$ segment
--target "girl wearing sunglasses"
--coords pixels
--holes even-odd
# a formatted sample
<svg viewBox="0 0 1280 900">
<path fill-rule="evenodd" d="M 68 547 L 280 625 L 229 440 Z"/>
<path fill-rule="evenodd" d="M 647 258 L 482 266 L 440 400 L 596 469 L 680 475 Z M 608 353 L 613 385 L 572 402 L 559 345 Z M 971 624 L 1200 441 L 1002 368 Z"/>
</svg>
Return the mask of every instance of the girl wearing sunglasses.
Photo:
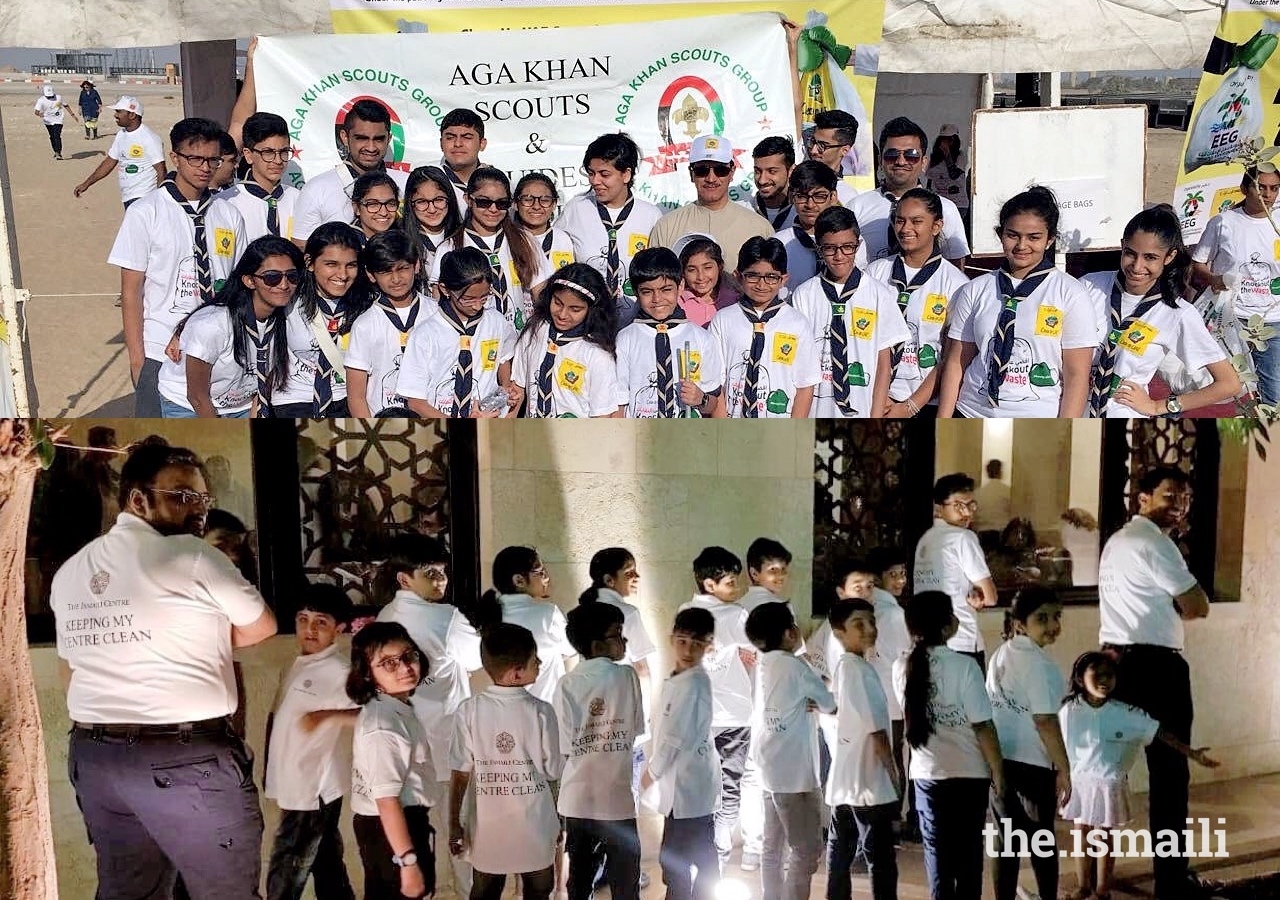
<svg viewBox="0 0 1280 900">
<path fill-rule="evenodd" d="M 365 241 L 377 234 L 388 232 L 399 223 L 399 190 L 395 181 L 384 172 L 371 172 L 361 175 L 354 183 L 352 189 L 353 209 L 354 213 L 353 226 L 358 229 Z"/>
<path fill-rule="evenodd" d="M 276 236 L 264 236 L 250 243 L 226 283 L 211 302 L 195 310 L 181 326 L 179 361 L 167 358 L 158 377 L 164 418 L 225 417 L 247 417 L 269 406 L 273 391 L 284 386 L 290 371 L 289 348 L 285 338 L 288 310 L 301 280 L 303 253 L 290 241 Z"/>
<path fill-rule="evenodd" d="M 558 192 L 552 179 L 540 172 L 531 172 L 522 177 L 516 186 L 513 213 L 516 221 L 535 242 L 554 271 L 574 262 L 573 243 L 568 233 L 550 224 L 558 204 Z"/>
<path fill-rule="evenodd" d="M 430 269 L 438 251 L 461 226 L 462 218 L 455 192 L 446 173 L 437 166 L 424 166 L 413 170 L 409 177 L 405 191 L 405 213 L 402 224 L 404 231 L 417 246 L 422 266 L 420 292 L 427 293 L 430 286 L 428 282 Z"/>
<path fill-rule="evenodd" d="M 513 204 L 510 181 L 502 170 L 489 166 L 479 166 L 468 179 L 466 198 L 467 207 L 462 226 L 436 255 L 432 263 L 429 281 L 433 286 L 439 282 L 441 262 L 448 252 L 468 246 L 481 250 L 488 257 L 494 280 L 496 306 L 518 332 L 532 315 L 534 297 L 553 273 L 550 263 L 530 236 L 509 214 Z"/>
</svg>

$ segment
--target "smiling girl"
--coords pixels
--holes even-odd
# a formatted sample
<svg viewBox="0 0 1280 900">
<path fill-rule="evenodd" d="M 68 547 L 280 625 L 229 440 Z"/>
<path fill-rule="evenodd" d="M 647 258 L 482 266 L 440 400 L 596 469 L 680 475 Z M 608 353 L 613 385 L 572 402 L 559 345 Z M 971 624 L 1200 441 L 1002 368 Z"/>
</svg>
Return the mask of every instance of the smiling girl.
<svg viewBox="0 0 1280 900">
<path fill-rule="evenodd" d="M 397 183 L 384 172 L 372 172 L 359 176 L 352 188 L 354 218 L 353 223 L 366 241 L 376 235 L 387 232 L 397 225 L 399 218 L 400 197 Z"/>
<path fill-rule="evenodd" d="M 574 261 L 573 243 L 568 233 L 551 225 L 559 200 L 559 196 L 553 180 L 539 171 L 524 175 L 516 185 L 513 212 L 515 220 L 535 242 L 552 270 L 557 270 Z"/>
<path fill-rule="evenodd" d="M 405 213 L 402 223 L 403 229 L 417 247 L 422 264 L 419 290 L 426 292 L 429 275 L 436 253 L 459 228 L 462 220 L 454 190 L 446 173 L 437 166 L 423 166 L 412 171 L 406 184 L 405 197 Z"/>
</svg>

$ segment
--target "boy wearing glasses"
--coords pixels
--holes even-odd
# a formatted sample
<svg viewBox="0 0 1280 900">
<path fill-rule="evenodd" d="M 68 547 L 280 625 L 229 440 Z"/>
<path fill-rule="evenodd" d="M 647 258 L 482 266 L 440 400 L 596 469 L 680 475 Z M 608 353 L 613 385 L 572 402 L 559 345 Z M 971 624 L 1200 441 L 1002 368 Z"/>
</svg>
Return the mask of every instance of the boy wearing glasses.
<svg viewBox="0 0 1280 900">
<path fill-rule="evenodd" d="M 209 188 L 214 172 L 223 164 L 220 149 L 221 125 L 204 118 L 186 118 L 174 125 L 170 132 L 171 160 L 174 168 L 157 189 L 140 198 L 127 209 L 107 262 L 121 268 L 121 308 L 124 338 L 135 395 L 135 418 L 162 417 L 158 378 L 165 356 L 164 349 L 184 316 L 211 299 L 231 273 L 247 242 L 243 217 L 230 203 L 213 197 Z"/>
<path fill-rule="evenodd" d="M 288 126 L 283 118 L 273 113 L 255 113 L 245 121 L 242 131 L 242 152 L 251 169 L 247 177 L 227 191 L 225 197 L 241 214 L 245 222 L 247 239 L 252 240 L 267 234 L 290 238 L 296 204 L 300 193 L 298 189 L 282 182 L 285 168 L 293 156 Z"/>
<path fill-rule="evenodd" d="M 952 649 L 974 658 L 985 672 L 984 644 L 975 611 L 996 605 L 997 599 L 996 588 L 976 533 L 971 528 L 977 505 L 973 498 L 974 480 L 966 474 L 956 473 L 939 477 L 933 489 L 934 524 L 921 538 L 916 548 L 913 583 L 916 595 L 925 591 L 940 591 L 951 596 L 953 612 L 959 623 L 958 631 L 946 644 Z"/>
<path fill-rule="evenodd" d="M 883 178 L 879 188 L 859 195 L 845 205 L 853 211 L 862 227 L 863 245 L 858 257 L 858 265 L 864 268 L 871 261 L 889 256 L 896 252 L 896 240 L 892 233 L 893 211 L 898 199 L 908 190 L 922 185 L 921 178 L 927 164 L 928 138 L 921 127 L 905 117 L 897 117 L 886 123 L 881 132 L 879 141 Z M 938 240 L 943 257 L 963 271 L 965 259 L 970 251 L 961 215 L 954 202 L 942 196 L 943 214 L 943 230 Z"/>
<path fill-rule="evenodd" d="M 731 202 L 729 192 L 737 170 L 736 153 L 730 141 L 722 135 L 701 135 L 693 141 L 689 154 L 690 177 L 697 191 L 697 200 L 665 214 L 654 226 L 650 234 L 650 246 L 672 248 L 681 236 L 693 233 L 711 235 L 721 247 L 726 259 L 736 259 L 742 246 L 753 236 L 772 237 L 774 230 L 768 220 L 738 203 Z"/>
<path fill-rule="evenodd" d="M 843 180 L 844 159 L 855 146 L 859 126 L 856 118 L 846 111 L 836 109 L 819 112 L 814 118 L 814 129 L 808 143 L 808 155 L 811 160 L 819 162 L 836 174 L 838 199 L 841 205 L 847 205 L 858 195 L 858 191 Z"/>
<path fill-rule="evenodd" d="M 839 206 L 838 191 L 839 181 L 834 172 L 821 163 L 808 160 L 797 165 L 790 175 L 789 196 L 795 212 L 792 224 L 779 230 L 774 236 L 786 247 L 788 259 L 788 282 L 794 286 L 799 286 L 820 272 L 821 264 L 814 236 L 814 229 L 818 216 L 826 209 Z"/>
</svg>

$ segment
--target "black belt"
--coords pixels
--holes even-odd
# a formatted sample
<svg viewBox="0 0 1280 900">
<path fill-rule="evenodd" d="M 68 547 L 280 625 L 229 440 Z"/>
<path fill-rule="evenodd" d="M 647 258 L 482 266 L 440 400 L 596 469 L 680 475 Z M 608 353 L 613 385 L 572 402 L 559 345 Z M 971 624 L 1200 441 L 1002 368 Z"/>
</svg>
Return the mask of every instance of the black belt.
<svg viewBox="0 0 1280 900">
<path fill-rule="evenodd" d="M 1141 643 L 1129 644 L 1117 644 L 1107 643 L 1102 645 L 1104 650 L 1113 650 L 1123 653 L 1136 651 L 1168 653 L 1182 655 L 1182 650 L 1161 645 L 1145 644 Z"/>
<path fill-rule="evenodd" d="M 193 735 L 204 735 L 230 733 L 230 719 L 226 716 L 192 722 L 152 725 L 126 724 L 98 724 L 73 722 L 73 730 L 89 734 L 92 740 L 123 739 L 129 742 L 146 741 L 168 741 L 172 740 L 184 743 L 188 742 Z"/>
</svg>

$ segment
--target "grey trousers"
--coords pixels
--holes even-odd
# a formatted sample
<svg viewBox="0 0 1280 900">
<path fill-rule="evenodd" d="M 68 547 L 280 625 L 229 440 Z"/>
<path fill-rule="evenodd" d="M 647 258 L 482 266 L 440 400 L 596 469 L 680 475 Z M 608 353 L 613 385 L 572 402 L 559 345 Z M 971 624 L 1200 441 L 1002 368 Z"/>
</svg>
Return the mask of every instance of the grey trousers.
<svg viewBox="0 0 1280 900">
<path fill-rule="evenodd" d="M 811 880 L 819 865 L 823 849 L 822 797 L 817 790 L 803 793 L 774 793 L 764 790 L 764 839 L 761 866 L 763 897 L 780 900 L 806 900 L 810 895 Z"/>
</svg>

